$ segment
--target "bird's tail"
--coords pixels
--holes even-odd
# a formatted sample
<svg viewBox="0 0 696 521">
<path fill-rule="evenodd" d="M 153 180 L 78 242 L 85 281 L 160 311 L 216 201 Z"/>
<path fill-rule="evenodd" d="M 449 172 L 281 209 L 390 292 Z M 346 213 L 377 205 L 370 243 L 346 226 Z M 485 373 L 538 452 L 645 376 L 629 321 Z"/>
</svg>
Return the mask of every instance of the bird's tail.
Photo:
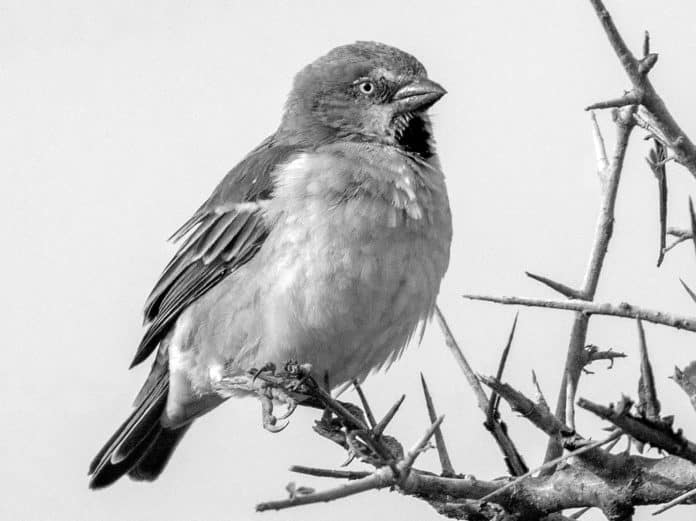
<svg viewBox="0 0 696 521">
<path fill-rule="evenodd" d="M 93 489 L 103 488 L 113 483 L 127 473 L 135 480 L 153 480 L 162 472 L 174 450 L 191 423 L 175 429 L 164 428 L 160 421 L 166 405 L 168 390 L 168 378 L 165 373 L 132 413 L 110 438 L 92 461 L 89 468 L 90 481 L 89 486 Z"/>
</svg>

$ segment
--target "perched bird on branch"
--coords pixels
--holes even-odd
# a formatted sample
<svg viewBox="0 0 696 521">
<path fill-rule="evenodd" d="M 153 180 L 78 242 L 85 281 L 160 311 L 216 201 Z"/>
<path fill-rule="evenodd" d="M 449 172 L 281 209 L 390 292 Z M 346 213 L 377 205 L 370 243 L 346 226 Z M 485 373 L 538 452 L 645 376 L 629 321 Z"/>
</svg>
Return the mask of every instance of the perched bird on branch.
<svg viewBox="0 0 696 521">
<path fill-rule="evenodd" d="M 444 180 L 434 148 L 427 111 L 446 91 L 428 78 L 424 66 L 410 54 L 374 41 L 337 47 L 298 72 L 278 129 L 231 170 L 201 207 L 172 237 L 182 245 L 155 285 L 145 305 L 146 332 L 132 362 L 134 367 L 156 351 L 151 371 L 135 402 L 135 408 L 90 464 L 91 488 L 103 488 L 126 474 L 137 480 L 153 480 L 161 473 L 176 446 L 194 419 L 226 401 L 215 386 L 223 378 L 274 363 L 281 366 L 291 360 L 311 365 L 312 375 L 334 388 L 388 365 L 397 358 L 418 326 L 430 316 L 449 259 L 451 218 Z"/>
</svg>

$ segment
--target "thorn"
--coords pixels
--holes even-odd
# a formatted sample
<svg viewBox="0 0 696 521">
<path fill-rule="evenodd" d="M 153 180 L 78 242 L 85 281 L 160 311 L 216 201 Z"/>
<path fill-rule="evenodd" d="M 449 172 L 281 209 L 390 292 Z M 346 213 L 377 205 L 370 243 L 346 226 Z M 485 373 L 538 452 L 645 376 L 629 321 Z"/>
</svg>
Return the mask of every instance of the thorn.
<svg viewBox="0 0 696 521">
<path fill-rule="evenodd" d="M 646 58 L 650 53 L 650 36 L 649 31 L 646 30 L 644 33 L 643 48 L 643 58 Z"/>
<path fill-rule="evenodd" d="M 658 54 L 654 53 L 650 53 L 640 60 L 638 64 L 638 72 L 644 76 L 648 74 L 658 61 Z"/>
<path fill-rule="evenodd" d="M 696 302 L 696 293 L 694 293 L 686 283 L 680 278 L 680 281 L 685 290 L 694 302 Z"/>
<path fill-rule="evenodd" d="M 692 237 L 696 238 L 696 214 L 694 210 L 692 199 L 693 198 L 689 197 L 689 210 L 691 227 L 691 231 Z M 694 239 L 694 245 L 696 249 L 696 239 Z"/>
<path fill-rule="evenodd" d="M 482 387 L 476 375 L 469 364 L 461 349 L 453 335 L 451 330 L 440 308 L 436 304 L 435 309 L 435 315 L 445 338 L 445 343 L 448 348 L 454 357 L 473 391 L 476 397 L 479 409 L 485 414 L 489 403 L 489 399 Z"/>
<path fill-rule="evenodd" d="M 535 473 L 551 468 L 567 460 L 572 457 L 576 457 L 592 450 L 596 449 L 613 441 L 622 435 L 621 431 L 616 429 L 605 439 L 588 443 L 577 449 L 544 463 L 536 468 L 529 471 L 491 492 L 479 500 L 482 502 L 489 501 L 503 491 L 508 490 Z"/>
<path fill-rule="evenodd" d="M 352 382 L 357 393 L 358 394 L 365 413 L 367 417 L 371 429 L 374 429 L 376 425 L 376 421 L 362 389 L 359 383 L 355 378 Z"/>
<path fill-rule="evenodd" d="M 586 107 L 584 111 L 589 111 L 601 109 L 614 108 L 618 108 L 633 105 L 637 105 L 641 103 L 641 98 L 633 91 L 631 91 L 619 98 L 618 98 L 597 102 Z M 650 66 L 651 67 L 654 65 L 654 61 Z"/>
<path fill-rule="evenodd" d="M 291 472 L 309 475 L 319 477 L 327 477 L 331 478 L 352 480 L 359 479 L 369 476 L 372 473 L 363 471 L 345 471 L 325 469 L 294 465 L 287 469 Z"/>
<path fill-rule="evenodd" d="M 696 496 L 696 488 L 695 488 L 679 496 L 652 513 L 653 516 L 660 514 L 678 505 L 683 503 L 694 496 Z"/>
<path fill-rule="evenodd" d="M 439 426 L 434 433 L 436 446 L 438 453 L 442 469 L 442 476 L 449 477 L 455 476 L 456 474 L 450 459 L 445 443 L 443 435 Z M 422 372 L 421 371 L 420 376 L 429 417 L 432 424 L 437 420 L 437 416 L 433 402 L 426 381 Z"/>
<path fill-rule="evenodd" d="M 574 513 L 569 516 L 569 519 L 574 519 L 572 520 L 578 519 L 582 516 L 587 512 L 593 508 L 594 507 L 585 507 L 581 509 Z"/>
<path fill-rule="evenodd" d="M 377 437 L 381 435 L 391 421 L 403 402 L 405 398 L 405 394 L 403 394 L 399 399 L 389 410 L 385 415 L 381 421 L 377 424 L 373 430 L 375 437 Z"/>
<path fill-rule="evenodd" d="M 638 409 L 642 416 L 652 420 L 659 420 L 661 407 L 657 395 L 652 368 L 648 355 L 646 338 L 644 328 L 640 319 L 636 319 L 639 336 L 639 344 L 641 359 L 641 373 L 638 390 L 639 400 Z"/>
<path fill-rule="evenodd" d="M 566 285 L 543 276 L 539 275 L 526 271 L 525 270 L 525 274 L 529 277 L 543 284 L 560 293 L 568 298 L 577 299 L 582 299 L 583 297 L 581 292 Z"/>
<path fill-rule="evenodd" d="M 598 173 L 604 172 L 608 167 L 608 163 L 606 150 L 604 140 L 602 136 L 600 128 L 596 118 L 595 112 L 591 111 L 590 113 L 592 124 L 593 139 L 595 147 L 595 151 L 597 159 L 597 169 Z"/>
<path fill-rule="evenodd" d="M 550 410 L 547 402 L 540 387 L 540 385 L 538 381 L 537 376 L 534 370 L 532 370 L 532 382 L 535 387 L 537 395 L 537 404 L 542 407 L 543 407 L 547 410 Z"/>
<path fill-rule="evenodd" d="M 403 467 L 402 476 L 406 477 L 419 454 L 424 451 L 430 438 L 432 437 L 443 421 L 445 417 L 444 415 L 440 415 L 429 427 L 422 437 L 418 441 L 408 452 L 403 459 Z"/>
<path fill-rule="evenodd" d="M 665 164 L 667 160 L 666 148 L 658 140 L 654 140 L 654 147 L 650 150 L 649 155 L 646 159 L 657 181 L 658 187 L 659 223 L 660 223 L 659 250 L 657 263 L 657 267 L 660 267 L 667 251 L 666 245 L 667 225 L 667 208 L 668 190 Z"/>
<path fill-rule="evenodd" d="M 257 370 L 251 369 L 254 371 L 252 381 L 252 386 L 256 382 L 258 378 L 262 373 L 267 372 L 274 376 L 276 370 L 276 366 L 272 362 L 268 362 L 259 369 Z"/>
<path fill-rule="evenodd" d="M 516 312 L 507 342 L 502 353 L 496 377 L 496 381 L 501 381 L 503 373 L 512 344 L 516 328 L 519 315 L 519 312 Z M 489 404 L 487 414 L 487 422 L 492 422 L 497 415 L 500 401 L 500 396 L 493 390 L 489 399 Z"/>
</svg>

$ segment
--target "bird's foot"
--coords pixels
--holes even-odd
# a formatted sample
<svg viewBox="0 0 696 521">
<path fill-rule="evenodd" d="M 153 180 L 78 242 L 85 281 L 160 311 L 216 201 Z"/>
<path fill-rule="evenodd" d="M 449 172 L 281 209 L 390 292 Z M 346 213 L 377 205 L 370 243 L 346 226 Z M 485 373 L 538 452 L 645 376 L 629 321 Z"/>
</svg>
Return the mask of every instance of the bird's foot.
<svg viewBox="0 0 696 521">
<path fill-rule="evenodd" d="M 262 425 L 268 432 L 277 433 L 285 429 L 290 421 L 286 421 L 279 424 L 277 417 L 273 415 L 273 399 L 265 394 L 260 393 L 259 397 L 262 403 Z"/>
<path fill-rule="evenodd" d="M 265 385 L 256 391 L 262 404 L 262 423 L 264 428 L 270 432 L 276 433 L 281 431 L 287 427 L 289 421 L 279 423 L 279 420 L 286 420 L 293 414 L 296 409 L 298 404 L 297 400 L 282 388 L 272 385 Z M 274 407 L 274 402 L 278 402 L 287 406 L 287 410 L 279 416 L 273 415 Z"/>
<path fill-rule="evenodd" d="M 290 381 L 287 382 L 287 389 L 290 391 L 295 392 L 299 390 L 304 384 L 308 383 L 311 378 L 311 371 L 312 367 L 311 364 L 302 364 L 296 361 L 289 361 L 285 364 L 284 373 Z"/>
<path fill-rule="evenodd" d="M 298 373 L 288 379 L 284 373 L 282 376 L 282 384 L 275 382 L 268 382 L 262 378 L 262 383 L 256 385 L 256 393 L 259 397 L 262 403 L 262 417 L 263 427 L 267 430 L 274 433 L 282 431 L 290 423 L 286 421 L 278 423 L 279 420 L 285 420 L 291 416 L 295 411 L 298 405 L 298 401 L 292 394 L 299 387 L 306 375 Z M 285 412 L 278 416 L 273 415 L 274 406 L 274 402 L 286 405 L 287 408 Z M 255 376 L 262 372 L 263 369 L 256 372 Z M 295 378 L 300 374 L 300 380 Z M 271 370 L 275 371 L 275 365 Z M 269 371 L 268 367 L 265 371 Z M 274 374 L 271 376 L 278 376 Z"/>
<path fill-rule="evenodd" d="M 265 363 L 260 369 L 252 368 L 249 372 L 253 375 L 252 382 L 252 386 L 256 381 L 262 374 L 267 373 L 271 376 L 275 375 L 276 371 L 276 367 L 274 363 L 270 362 Z"/>
<path fill-rule="evenodd" d="M 403 449 L 396 439 L 368 427 L 363 410 L 355 404 L 333 400 L 334 405 L 340 405 L 340 408 L 328 406 L 319 420 L 315 422 L 313 429 L 320 435 L 332 441 L 345 449 L 348 453 L 348 458 L 341 466 L 347 465 L 354 459 L 379 467 L 388 465 L 393 466 L 396 461 L 403 457 Z"/>
</svg>

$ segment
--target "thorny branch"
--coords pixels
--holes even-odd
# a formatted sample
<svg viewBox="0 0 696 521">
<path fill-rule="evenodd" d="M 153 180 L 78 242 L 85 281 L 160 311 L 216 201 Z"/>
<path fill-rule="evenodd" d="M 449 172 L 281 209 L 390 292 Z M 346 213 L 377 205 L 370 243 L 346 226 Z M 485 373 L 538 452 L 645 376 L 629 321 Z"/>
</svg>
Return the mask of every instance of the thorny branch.
<svg viewBox="0 0 696 521">
<path fill-rule="evenodd" d="M 614 217 L 614 209 L 625 156 L 630 135 L 634 126 L 632 116 L 635 110 L 632 105 L 616 116 L 617 130 L 617 137 L 615 149 L 610 161 L 602 160 L 603 150 L 597 164 L 603 164 L 604 168 L 598 170 L 601 190 L 601 200 L 594 241 L 586 273 L 579 293 L 584 301 L 590 301 L 594 298 L 610 241 L 613 233 Z M 572 327 L 562 382 L 557 401 L 556 414 L 559 418 L 564 418 L 572 428 L 575 424 L 574 403 L 579 381 L 584 367 L 582 360 L 582 352 L 586 343 L 589 317 L 586 313 L 576 312 Z M 546 454 L 546 462 L 561 455 L 561 447 L 551 439 Z M 602 137 L 594 117 L 593 124 L 595 135 Z"/>
<path fill-rule="evenodd" d="M 605 439 L 593 442 L 585 440 L 560 422 L 545 406 L 534 402 L 515 389 L 494 379 L 481 377 L 485 383 L 495 389 L 499 395 L 547 435 L 557 436 L 571 453 L 554 462 L 561 465 L 552 475 L 535 477 L 530 473 L 520 478 L 480 480 L 470 476 L 440 476 L 412 467 L 415 461 L 442 422 L 443 416 L 439 417 L 405 455 L 400 458 L 394 467 L 378 464 L 376 470 L 368 472 L 292 467 L 292 471 L 303 474 L 338 479 L 348 479 L 347 483 L 321 491 L 296 486 L 288 487 L 290 498 L 257 504 L 258 511 L 274 510 L 334 500 L 371 490 L 389 488 L 426 501 L 442 514 L 459 519 L 498 521 L 502 520 L 517 521 L 532 520 L 567 509 L 591 506 L 599 508 L 611 519 L 623 519 L 617 516 L 632 513 L 634 505 L 666 503 L 689 491 L 696 481 L 696 466 L 680 458 L 669 456 L 658 460 L 624 454 L 614 455 L 600 448 L 621 434 L 618 430 Z M 289 383 L 280 376 L 274 381 L 285 389 Z M 300 390 L 311 394 L 311 387 Z M 346 412 L 351 422 L 354 414 Z"/>
<path fill-rule="evenodd" d="M 508 296 L 498 297 L 482 295 L 471 295 L 467 294 L 463 297 L 468 299 L 508 305 L 517 305 L 575 311 L 585 316 L 594 315 L 605 315 L 626 318 L 638 319 L 648 322 L 659 324 L 689 331 L 696 332 L 696 318 L 688 317 L 662 311 L 648 309 L 624 302 L 618 304 L 604 303 L 599 303 L 581 300 L 571 300 L 559 301 Z"/>
<path fill-rule="evenodd" d="M 660 416 L 660 405 L 641 320 L 696 332 L 696 319 L 628 304 L 595 303 L 594 299 L 613 231 L 614 211 L 629 138 L 635 125 L 647 130 L 655 145 L 647 161 L 658 182 L 660 233 L 658 267 L 671 248 L 696 236 L 696 215 L 690 202 L 691 230 L 667 228 L 667 182 L 664 164 L 673 159 L 696 176 L 696 147 L 677 124 L 647 77 L 657 61 L 657 54 L 651 53 L 649 35 L 645 34 L 642 58 L 638 59 L 630 52 L 601 0 L 589 0 L 633 87 L 621 97 L 589 105 L 588 110 L 613 108 L 617 135 L 614 151 L 609 156 L 594 112 L 591 116 L 601 196 L 594 240 L 583 282 L 579 289 L 527 271 L 528 276 L 566 297 L 563 301 L 465 294 L 467 298 L 498 303 L 569 310 L 575 313 L 556 411 L 552 414 L 533 376 L 538 395 L 534 401 L 501 380 L 517 321 L 516 317 L 495 378 L 478 377 L 463 354 L 439 308 L 434 309 L 449 348 L 474 393 L 488 428 L 503 453 L 511 476 L 486 481 L 455 473 L 440 426 L 444 416 L 438 416 L 425 379 L 421 378 L 430 425 L 424 435 L 405 453 L 399 442 L 383 432 L 398 410 L 403 396 L 378 423 L 359 384 L 355 384 L 363 409 L 338 401 L 304 375 L 246 375 L 224 385 L 257 393 L 264 403 L 264 425 L 271 430 L 282 430 L 272 413 L 275 399 L 289 404 L 288 416 L 297 403 L 326 409 L 314 430 L 348 451 L 349 461 L 357 459 L 374 467 L 372 471 L 337 470 L 295 466 L 290 470 L 305 475 L 348 480 L 342 485 L 322 491 L 288 485 L 289 498 L 258 504 L 259 511 L 330 501 L 369 490 L 387 488 L 426 501 L 442 515 L 456 519 L 501 521 L 568 520 L 562 514 L 564 509 L 582 508 L 570 517 L 576 519 L 590 508 L 599 508 L 610 521 L 631 521 L 635 506 L 667 503 L 658 513 L 678 504 L 696 503 L 696 445 L 672 427 L 673 418 Z M 586 344 L 589 318 L 597 314 L 637 319 L 641 365 L 637 407 L 629 398 L 608 407 L 581 398 L 577 404 L 614 425 L 614 430 L 604 440 L 586 441 L 576 430 L 574 409 L 579 380 L 588 365 L 597 360 L 613 361 L 626 355 Z M 502 399 L 550 439 L 545 462 L 529 471 L 501 419 L 499 406 Z M 611 452 L 614 445 L 623 435 L 666 452 L 667 456 L 652 459 L 630 454 L 630 449 L 617 455 Z M 443 472 L 440 476 L 414 468 L 414 463 L 434 437 Z M 696 361 L 682 370 L 676 367 L 673 378 L 696 408 Z M 696 294 L 682 281 L 685 290 L 695 302 Z M 492 390 L 488 397 L 481 382 Z M 676 238 L 667 246 L 667 235 Z"/>
<path fill-rule="evenodd" d="M 648 111 L 652 124 L 658 131 L 664 145 L 670 149 L 674 155 L 677 162 L 681 164 L 696 177 L 696 148 L 690 139 L 677 123 L 656 91 L 648 77 L 648 73 L 657 61 L 657 54 L 650 53 L 648 36 L 644 48 L 644 55 L 642 59 L 637 60 L 628 48 L 615 25 L 609 13 L 601 0 L 590 0 L 602 26 L 632 85 L 632 90 L 627 94 L 613 103 L 601 103 L 590 105 L 587 109 L 614 107 L 640 104 Z"/>
<path fill-rule="evenodd" d="M 472 369 L 455 339 L 441 310 L 436 305 L 435 315 L 445 337 L 446 344 L 458 363 L 477 398 L 479 408 L 485 416 L 484 426 L 492 435 L 504 456 L 505 462 L 511 474 L 516 475 L 524 474 L 528 470 L 525 463 L 507 432 L 507 426 L 494 414 L 489 413 L 490 406 L 495 400 L 494 396 L 489 400 L 477 376 Z"/>
</svg>

